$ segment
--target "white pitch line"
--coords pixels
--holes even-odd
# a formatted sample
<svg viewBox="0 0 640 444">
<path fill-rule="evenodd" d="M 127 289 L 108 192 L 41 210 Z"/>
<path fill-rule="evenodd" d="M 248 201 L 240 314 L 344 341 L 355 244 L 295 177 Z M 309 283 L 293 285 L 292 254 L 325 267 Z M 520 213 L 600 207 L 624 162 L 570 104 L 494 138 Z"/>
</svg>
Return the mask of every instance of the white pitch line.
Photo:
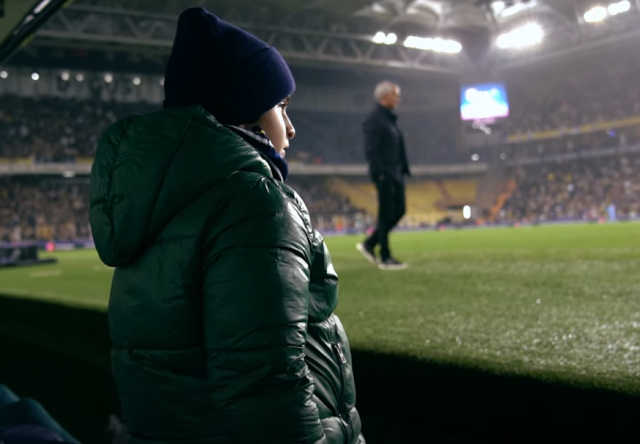
<svg viewBox="0 0 640 444">
<path fill-rule="evenodd" d="M 63 273 L 62 272 L 61 270 L 45 270 L 47 271 L 42 271 L 32 272 L 28 275 L 32 278 L 39 278 L 50 277 L 59 276 Z"/>
</svg>

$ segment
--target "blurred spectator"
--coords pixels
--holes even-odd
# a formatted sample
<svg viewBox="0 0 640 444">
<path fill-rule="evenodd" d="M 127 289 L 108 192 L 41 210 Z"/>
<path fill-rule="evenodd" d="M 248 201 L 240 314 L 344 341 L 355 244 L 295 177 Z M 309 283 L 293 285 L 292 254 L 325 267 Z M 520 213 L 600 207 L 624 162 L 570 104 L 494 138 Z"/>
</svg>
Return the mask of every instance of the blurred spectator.
<svg viewBox="0 0 640 444">
<path fill-rule="evenodd" d="M 37 99 L 12 96 L 3 96 L 0 105 L 0 158 L 31 158 L 36 162 L 71 162 L 77 157 L 93 157 L 99 135 L 111 124 L 123 116 L 133 114 L 146 112 L 154 108 L 148 105 L 90 101 L 79 101 L 71 99 L 53 98 L 41 98 Z"/>
<path fill-rule="evenodd" d="M 569 130 L 585 124 L 618 120 L 626 117 L 640 115 L 640 87 L 636 83 L 637 74 L 640 69 L 640 64 L 635 61 L 629 61 L 624 64 L 615 65 L 596 70 L 592 69 L 582 71 L 574 75 L 554 76 L 541 76 L 537 79 L 523 78 L 512 86 L 512 114 L 508 121 L 509 133 L 522 133 L 555 130 L 562 128 Z"/>
<path fill-rule="evenodd" d="M 501 215 L 502 220 L 535 222 L 569 220 L 595 220 L 608 217 L 612 219 L 636 218 L 640 213 L 640 156 L 602 158 L 554 165 L 544 165 L 518 169 L 514 173 L 518 188 L 504 208 Z"/>
<path fill-rule="evenodd" d="M 0 102 L 0 160 L 30 159 L 38 163 L 61 162 L 73 162 L 78 157 L 93 157 L 99 137 L 108 126 L 124 116 L 151 112 L 159 106 L 140 103 L 136 104 L 55 98 L 28 98 L 12 96 L 3 96 Z M 364 164 L 364 150 L 361 127 L 364 115 L 353 113 L 342 114 L 294 111 L 290 112 L 298 133 L 288 158 L 293 162 L 324 164 Z M 462 161 L 467 156 L 459 156 L 455 146 L 455 121 L 450 114 L 431 113 L 423 114 L 409 113 L 402 119 L 411 163 L 450 163 Z"/>
<path fill-rule="evenodd" d="M 502 134 L 532 134 L 544 131 L 557 131 L 557 137 L 541 140 L 504 145 L 501 150 L 490 149 L 510 159 L 577 151 L 597 147 L 622 146 L 640 141 L 640 127 L 607 130 L 586 134 L 574 134 L 581 125 L 613 121 L 640 115 L 640 87 L 635 80 L 640 62 L 631 61 L 597 70 L 589 69 L 573 75 L 542 75 L 518 77 L 510 80 L 511 116 L 497 124 Z M 79 157 L 93 157 L 97 140 L 106 127 L 123 116 L 151 112 L 160 106 L 141 103 L 123 103 L 61 98 L 28 98 L 5 95 L 0 102 L 0 160 L 28 158 L 38 162 L 67 162 Z M 302 163 L 331 164 L 363 164 L 364 160 L 361 124 L 365 116 L 359 113 L 337 113 L 296 111 L 294 106 L 290 114 L 298 132 L 289 160 Z M 442 164 L 468 162 L 470 154 L 458 149 L 459 120 L 455 109 L 427 112 L 406 112 L 400 106 L 401 124 L 406 139 L 409 161 L 413 164 Z M 480 159 L 491 160 L 490 151 Z"/>
<path fill-rule="evenodd" d="M 365 212 L 353 206 L 349 200 L 344 196 L 334 192 L 330 191 L 322 180 L 306 179 L 296 177 L 287 184 L 299 193 L 309 209 L 314 227 L 320 231 L 351 230 L 356 228 L 356 222 L 363 222 L 366 218 Z"/>
<path fill-rule="evenodd" d="M 541 140 L 535 140 L 507 145 L 501 149 L 494 147 L 488 147 L 484 150 L 479 150 L 485 160 L 499 153 L 505 153 L 505 159 L 517 159 L 540 158 L 545 156 L 567 154 L 573 153 L 578 155 L 582 152 L 633 145 L 640 141 L 640 127 L 630 127 L 621 129 L 602 131 L 582 134 L 568 135 L 557 138 Z"/>
<path fill-rule="evenodd" d="M 50 240 L 65 241 L 81 238 L 90 238 L 91 234 L 89 226 L 88 201 L 88 180 L 56 179 L 17 179 L 5 178 L 0 180 L 0 241 L 7 242 L 15 242 L 29 240 Z"/>
<path fill-rule="evenodd" d="M 89 223 L 88 202 L 89 188 L 88 179 L 37 178 L 17 178 L 0 178 L 0 242 L 16 242 L 32 240 L 51 241 L 65 241 L 92 238 Z M 346 197 L 328 190 L 322 180 L 297 177 L 289 183 L 300 194 L 309 208 L 314 226 L 322 231 L 351 230 L 359 223 L 359 229 L 363 230 L 368 217 L 363 212 L 353 206 Z"/>
<path fill-rule="evenodd" d="M 365 164 L 364 143 L 361 126 L 367 115 L 358 113 L 344 114 L 297 112 L 294 109 L 291 113 L 291 118 L 298 132 L 290 155 L 290 160 L 306 163 L 337 164 Z M 439 164 L 458 163 L 468 161 L 468 156 L 460 153 L 456 146 L 456 134 L 459 129 L 456 116 L 451 113 L 403 113 L 400 106 L 400 125 L 404 134 L 410 164 Z"/>
</svg>

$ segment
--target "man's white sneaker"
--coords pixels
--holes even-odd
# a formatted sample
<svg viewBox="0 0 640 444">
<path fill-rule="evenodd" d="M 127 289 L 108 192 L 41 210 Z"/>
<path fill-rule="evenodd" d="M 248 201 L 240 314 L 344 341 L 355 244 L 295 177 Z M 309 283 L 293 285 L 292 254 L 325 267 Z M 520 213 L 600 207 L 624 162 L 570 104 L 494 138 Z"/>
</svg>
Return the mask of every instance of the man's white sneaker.
<svg viewBox="0 0 640 444">
<path fill-rule="evenodd" d="M 363 255 L 363 257 L 373 264 L 377 264 L 378 262 L 374 251 L 366 246 L 364 243 L 360 243 L 356 245 L 356 249 Z"/>
<path fill-rule="evenodd" d="M 393 258 L 389 258 L 384 260 L 379 263 L 379 269 L 382 270 L 388 271 L 393 270 L 402 270 L 407 268 L 409 264 L 400 262 Z"/>
</svg>

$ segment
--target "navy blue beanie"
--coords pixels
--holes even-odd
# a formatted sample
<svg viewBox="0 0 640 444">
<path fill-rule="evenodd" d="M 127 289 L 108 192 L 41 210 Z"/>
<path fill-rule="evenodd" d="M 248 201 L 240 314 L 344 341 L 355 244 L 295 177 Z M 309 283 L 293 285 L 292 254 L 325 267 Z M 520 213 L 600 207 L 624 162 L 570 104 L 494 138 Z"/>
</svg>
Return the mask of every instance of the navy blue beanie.
<svg viewBox="0 0 640 444">
<path fill-rule="evenodd" d="M 295 91 L 295 83 L 289 67 L 276 49 L 254 36 L 222 20 L 203 8 L 190 8 L 181 13 L 178 23 L 177 32 L 165 75 L 165 108 L 174 108 L 200 104 L 223 124 L 236 125 L 256 122 L 260 116 L 271 109 Z"/>
</svg>

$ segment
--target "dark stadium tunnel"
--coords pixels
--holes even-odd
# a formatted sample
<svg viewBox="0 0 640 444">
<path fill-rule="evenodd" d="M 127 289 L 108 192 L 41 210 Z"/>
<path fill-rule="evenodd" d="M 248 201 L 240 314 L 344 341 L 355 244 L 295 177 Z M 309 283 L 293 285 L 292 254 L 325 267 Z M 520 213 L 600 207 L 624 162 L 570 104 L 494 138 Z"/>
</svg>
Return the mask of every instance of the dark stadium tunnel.
<svg viewBox="0 0 640 444">
<path fill-rule="evenodd" d="M 494 374 L 469 368 L 456 367 L 397 356 L 354 350 L 353 357 L 358 387 L 358 403 L 368 444 L 423 442 L 456 443 L 546 442 L 563 439 L 588 440 L 605 433 L 609 442 L 621 440 L 633 433 L 640 402 L 639 398 L 612 392 L 589 390 L 525 378 Z M 107 422 L 110 414 L 119 413 L 117 394 L 110 373 L 107 313 L 28 300 L 0 297 L 0 380 L 22 395 L 38 399 L 63 426 L 84 443 L 108 443 Z"/>
</svg>

